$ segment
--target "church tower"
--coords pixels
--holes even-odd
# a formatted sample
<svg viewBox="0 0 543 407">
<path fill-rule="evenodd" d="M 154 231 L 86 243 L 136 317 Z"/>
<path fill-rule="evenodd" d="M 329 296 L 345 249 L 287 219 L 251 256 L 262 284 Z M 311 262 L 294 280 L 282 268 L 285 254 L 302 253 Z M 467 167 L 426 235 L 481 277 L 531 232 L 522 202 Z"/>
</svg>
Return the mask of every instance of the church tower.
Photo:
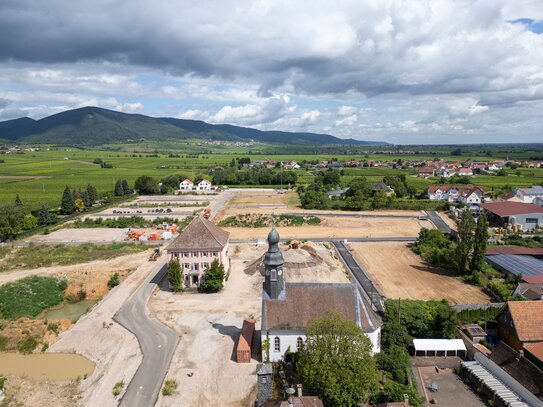
<svg viewBox="0 0 543 407">
<path fill-rule="evenodd" d="M 274 226 L 267 237 L 268 245 L 269 246 L 264 258 L 265 274 L 264 290 L 265 290 L 270 299 L 277 299 L 283 292 L 285 287 L 284 280 L 283 267 L 284 261 L 283 256 L 278 246 L 280 239 L 279 235 Z"/>
</svg>

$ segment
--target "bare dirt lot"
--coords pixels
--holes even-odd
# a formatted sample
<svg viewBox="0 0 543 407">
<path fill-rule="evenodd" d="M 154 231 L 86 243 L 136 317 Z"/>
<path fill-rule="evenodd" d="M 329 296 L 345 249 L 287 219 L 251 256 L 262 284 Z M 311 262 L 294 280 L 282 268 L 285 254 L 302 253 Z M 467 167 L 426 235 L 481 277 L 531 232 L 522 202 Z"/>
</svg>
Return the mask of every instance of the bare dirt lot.
<svg viewBox="0 0 543 407">
<path fill-rule="evenodd" d="M 444 271 L 426 265 L 418 256 L 413 253 L 405 243 L 397 242 L 388 242 L 386 243 L 351 243 L 355 256 L 383 292 L 389 298 L 395 298 L 425 300 L 437 300 L 446 299 L 453 304 L 470 303 L 483 303 L 490 302 L 490 298 L 478 287 L 466 284 L 457 278 Z"/>
<path fill-rule="evenodd" d="M 261 311 L 261 294 L 263 278 L 261 274 L 261 259 L 268 246 L 236 245 L 230 249 L 232 253 L 230 275 L 223 291 L 216 294 L 200 294 L 191 292 L 175 294 L 165 290 L 157 291 L 149 301 L 150 312 L 182 335 L 166 379 L 176 379 L 179 391 L 172 396 L 166 397 L 160 396 L 157 406 L 184 406 L 193 405 L 204 406 L 225 405 L 231 407 L 248 405 L 253 399 L 256 382 L 254 375 L 258 356 L 256 351 L 250 364 L 238 364 L 233 359 L 235 344 L 244 319 L 254 317 L 257 321 L 257 331 L 260 327 Z M 285 263 L 284 267 L 286 281 L 291 282 L 301 281 L 314 282 L 348 282 L 347 275 L 342 265 L 329 249 L 319 244 L 309 244 L 297 249 L 284 251 Z"/>
<path fill-rule="evenodd" d="M 428 221 L 422 221 L 412 218 L 365 218 L 343 217 L 319 216 L 322 224 L 315 226 L 276 227 L 282 238 L 292 239 L 329 238 L 380 237 L 416 237 L 422 227 L 431 228 L 434 226 Z M 224 228 L 231 233 L 230 239 L 261 239 L 266 237 L 269 230 L 269 226 L 264 228 Z"/>
<path fill-rule="evenodd" d="M 124 240 L 125 234 L 125 229 L 105 228 L 63 228 L 46 235 L 36 235 L 26 240 L 37 244 L 41 243 L 45 244 L 78 243 L 105 243 L 120 242 Z"/>
</svg>

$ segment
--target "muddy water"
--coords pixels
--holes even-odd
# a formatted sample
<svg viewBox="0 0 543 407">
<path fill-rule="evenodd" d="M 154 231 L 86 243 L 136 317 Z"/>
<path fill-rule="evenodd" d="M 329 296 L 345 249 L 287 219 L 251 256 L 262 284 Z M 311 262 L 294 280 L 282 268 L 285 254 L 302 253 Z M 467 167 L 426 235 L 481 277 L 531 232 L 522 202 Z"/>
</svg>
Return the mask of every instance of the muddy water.
<svg viewBox="0 0 543 407">
<path fill-rule="evenodd" d="M 85 300 L 75 303 L 65 303 L 60 306 L 58 306 L 48 309 L 44 314 L 44 318 L 53 319 L 65 319 L 75 321 L 79 319 L 79 317 L 86 313 L 97 301 L 93 300 Z"/>
<path fill-rule="evenodd" d="M 95 367 L 94 363 L 83 356 L 76 354 L 48 353 L 24 355 L 16 353 L 0 353 L 0 374 L 5 376 L 9 375 L 20 376 L 25 376 L 37 379 L 48 380 L 59 380 L 57 381 L 72 380 L 87 375 L 91 375 Z"/>
</svg>

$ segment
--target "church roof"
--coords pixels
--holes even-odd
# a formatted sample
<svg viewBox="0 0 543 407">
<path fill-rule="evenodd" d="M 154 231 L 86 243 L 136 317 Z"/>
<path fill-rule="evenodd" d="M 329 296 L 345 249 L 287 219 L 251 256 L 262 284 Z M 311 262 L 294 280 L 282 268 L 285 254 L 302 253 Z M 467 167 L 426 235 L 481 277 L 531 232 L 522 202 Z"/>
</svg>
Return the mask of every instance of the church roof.
<svg viewBox="0 0 543 407">
<path fill-rule="evenodd" d="M 229 234 L 230 233 L 220 228 L 208 220 L 200 216 L 195 218 L 167 248 L 167 251 L 199 250 L 203 249 L 212 250 L 222 250 L 228 242 Z"/>
<path fill-rule="evenodd" d="M 321 317 L 329 310 L 338 311 L 344 318 L 354 321 L 365 332 L 371 332 L 381 325 L 380 319 L 359 294 L 354 284 L 330 283 L 287 283 L 285 288 L 286 294 L 279 299 L 274 300 L 263 298 L 262 330 L 306 330 L 308 322 L 311 318 Z"/>
</svg>

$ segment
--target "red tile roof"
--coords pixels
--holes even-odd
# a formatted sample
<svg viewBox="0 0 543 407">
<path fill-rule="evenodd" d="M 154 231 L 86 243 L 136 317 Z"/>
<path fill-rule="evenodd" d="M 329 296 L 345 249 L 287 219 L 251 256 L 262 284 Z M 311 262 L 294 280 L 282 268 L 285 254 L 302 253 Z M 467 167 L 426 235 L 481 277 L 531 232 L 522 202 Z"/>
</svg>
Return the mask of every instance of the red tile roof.
<svg viewBox="0 0 543 407">
<path fill-rule="evenodd" d="M 483 204 L 481 206 L 488 211 L 493 213 L 501 217 L 516 215 L 538 213 L 543 213 L 543 208 L 533 204 L 517 202 L 508 201 L 506 202 L 495 202 Z"/>
<path fill-rule="evenodd" d="M 522 279 L 522 280 L 528 283 L 539 284 L 543 284 L 543 275 L 539 275 L 525 276 L 523 274 Z"/>
<path fill-rule="evenodd" d="M 542 362 L 543 362 L 543 341 L 541 342 L 533 343 L 529 343 L 525 345 L 524 344 L 524 348 Z"/>
<path fill-rule="evenodd" d="M 440 184 L 438 185 L 430 185 L 428 188 L 428 192 L 435 192 L 439 189 L 445 191 L 447 191 L 451 189 L 455 189 L 459 191 L 459 193 L 468 195 L 472 193 L 473 191 L 478 190 L 482 193 L 484 193 L 484 191 L 483 187 L 477 186 L 455 185 L 450 185 Z"/>
<path fill-rule="evenodd" d="M 229 236 L 229 232 L 225 231 L 206 219 L 200 216 L 195 218 L 166 249 L 169 252 L 173 251 L 196 250 L 222 250 L 228 242 Z"/>
<path fill-rule="evenodd" d="M 511 314 L 517 335 L 519 340 L 523 342 L 543 341 L 543 301 L 510 301 L 506 304 Z"/>
</svg>

